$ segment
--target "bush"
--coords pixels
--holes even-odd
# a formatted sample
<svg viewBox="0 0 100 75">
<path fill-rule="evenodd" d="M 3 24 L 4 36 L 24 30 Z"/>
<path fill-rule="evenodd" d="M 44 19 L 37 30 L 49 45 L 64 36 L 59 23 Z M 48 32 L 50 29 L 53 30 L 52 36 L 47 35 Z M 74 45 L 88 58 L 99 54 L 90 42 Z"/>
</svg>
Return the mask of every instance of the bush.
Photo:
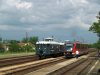
<svg viewBox="0 0 100 75">
<path fill-rule="evenodd" d="M 0 48 L 0 53 L 4 53 L 5 51 L 5 49 L 4 48 Z"/>
<path fill-rule="evenodd" d="M 32 46 L 28 45 L 27 45 L 23 47 L 24 51 L 29 52 L 34 52 L 35 51 Z"/>
<path fill-rule="evenodd" d="M 12 43 L 9 47 L 9 51 L 12 52 L 22 52 L 22 48 L 16 43 Z"/>
<path fill-rule="evenodd" d="M 97 49 L 100 49 L 100 39 L 97 43 L 97 47 L 96 45 Z"/>
</svg>

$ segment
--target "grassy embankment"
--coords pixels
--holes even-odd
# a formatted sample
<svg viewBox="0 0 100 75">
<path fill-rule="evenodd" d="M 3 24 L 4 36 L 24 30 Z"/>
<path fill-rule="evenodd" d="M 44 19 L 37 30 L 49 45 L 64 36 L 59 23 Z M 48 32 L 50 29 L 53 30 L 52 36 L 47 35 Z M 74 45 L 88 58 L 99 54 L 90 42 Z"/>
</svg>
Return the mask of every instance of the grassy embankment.
<svg viewBox="0 0 100 75">
<path fill-rule="evenodd" d="M 7 53 L 0 53 L 0 58 L 4 58 L 13 57 L 23 56 L 30 55 L 34 55 L 36 53 L 34 52 L 27 52 L 15 53 L 5 52 Z"/>
</svg>

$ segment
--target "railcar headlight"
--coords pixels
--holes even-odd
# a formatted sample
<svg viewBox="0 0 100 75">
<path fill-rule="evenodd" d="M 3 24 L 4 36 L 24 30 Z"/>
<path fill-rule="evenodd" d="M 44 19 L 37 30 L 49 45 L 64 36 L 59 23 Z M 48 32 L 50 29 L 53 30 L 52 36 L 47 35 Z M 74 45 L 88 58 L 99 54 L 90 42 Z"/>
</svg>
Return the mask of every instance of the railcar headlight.
<svg viewBox="0 0 100 75">
<path fill-rule="evenodd" d="M 72 48 L 71 49 L 72 51 Z"/>
</svg>

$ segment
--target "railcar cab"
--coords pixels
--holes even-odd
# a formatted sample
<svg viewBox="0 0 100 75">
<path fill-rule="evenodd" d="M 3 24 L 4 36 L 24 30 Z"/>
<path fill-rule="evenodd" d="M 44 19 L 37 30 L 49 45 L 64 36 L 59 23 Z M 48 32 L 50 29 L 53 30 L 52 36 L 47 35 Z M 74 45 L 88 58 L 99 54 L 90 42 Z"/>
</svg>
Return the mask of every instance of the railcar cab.
<svg viewBox="0 0 100 75">
<path fill-rule="evenodd" d="M 88 50 L 88 44 L 83 43 L 78 41 L 76 41 L 73 43 L 72 43 L 68 41 L 66 42 L 65 43 L 65 49 L 64 54 L 66 58 L 69 57 L 75 57 L 76 55 L 76 51 L 80 52 L 79 53 L 79 56 L 85 54 L 89 53 L 88 52 L 87 48 Z"/>
<path fill-rule="evenodd" d="M 66 58 L 69 57 L 73 57 L 72 52 L 73 54 L 73 45 L 74 45 L 71 41 L 67 40 L 66 42 L 65 40 L 65 46 L 64 44 L 65 47 L 64 54 Z"/>
<path fill-rule="evenodd" d="M 44 41 L 54 41 L 54 39 L 52 38 L 45 38 Z"/>
</svg>

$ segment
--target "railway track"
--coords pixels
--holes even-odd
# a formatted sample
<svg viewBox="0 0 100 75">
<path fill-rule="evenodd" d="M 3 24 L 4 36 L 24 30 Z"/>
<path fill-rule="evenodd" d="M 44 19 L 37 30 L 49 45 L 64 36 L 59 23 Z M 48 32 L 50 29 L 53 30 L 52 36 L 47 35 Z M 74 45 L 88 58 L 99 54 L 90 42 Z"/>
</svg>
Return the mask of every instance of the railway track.
<svg viewBox="0 0 100 75">
<path fill-rule="evenodd" d="M 38 60 L 38 57 L 34 55 L 30 55 L 26 56 L 22 56 L 18 57 L 4 58 L 0 59 L 0 68 L 7 66 L 12 66 L 10 65 L 18 64 L 31 61 Z"/>
<path fill-rule="evenodd" d="M 2 66 L 1 64 L 0 71 L 0 75 L 23 75 L 30 72 L 35 71 L 36 71 L 43 68 L 52 66 L 58 64 L 63 65 L 59 63 L 61 63 L 65 61 L 66 62 L 68 61 L 69 60 L 71 60 L 71 59 L 67 59 L 68 60 L 64 59 L 64 57 L 52 58 L 42 60 L 32 61 L 38 59 L 34 57 L 36 56 L 30 56 L 28 57 L 22 57 L 19 59 L 20 58 L 16 58 L 1 60 L 0 62 L 5 62 L 5 61 L 9 63 L 7 63 Z M 66 72 L 62 71 L 60 67 L 60 71 L 63 73 L 59 73 L 59 71 L 59 69 L 58 69 L 55 71 L 48 73 L 46 74 L 50 75 L 54 75 L 56 74 L 54 73 L 58 73 L 58 74 L 55 75 L 59 75 L 63 74 L 66 75 Z M 91 61 L 85 58 L 82 59 L 78 61 L 81 63 L 77 63 L 74 67 L 79 65 L 80 64 L 81 64 L 86 61 L 89 62 L 90 62 Z M 92 53 L 91 52 L 89 56 L 94 56 L 95 54 L 95 52 Z M 64 66 L 64 68 L 67 67 L 70 71 L 70 68 L 68 68 L 68 64 L 67 66 Z M 35 74 L 36 75 L 35 73 L 33 74 L 32 75 L 34 75 Z M 76 61 L 76 60 L 74 57 L 75 61 Z M 75 63 L 74 61 L 73 65 Z M 12 60 L 12 65 L 11 63 Z M 9 60 L 10 62 L 8 62 Z M 87 63 L 89 64 L 91 63 Z"/>
<path fill-rule="evenodd" d="M 33 62 L 28 63 L 21 65 L 23 64 L 19 65 L 16 65 L 11 67 L 7 67 L 0 69 L 0 75 L 23 75 L 34 70 L 34 71 L 38 69 L 52 65 L 65 61 L 64 57 L 60 57 L 56 58 L 53 58 L 41 60 L 36 61 L 32 63 Z"/>
<path fill-rule="evenodd" d="M 100 67 L 100 59 L 98 59 L 98 57 L 96 59 L 95 58 L 92 58 L 93 59 L 92 61 L 91 64 L 88 65 L 85 69 L 82 70 L 79 75 L 100 75 L 100 72 L 97 71 L 99 70 Z M 99 73 L 99 74 L 98 74 Z"/>
<path fill-rule="evenodd" d="M 89 57 L 90 58 L 83 58 L 81 59 L 77 62 L 75 62 L 69 65 L 67 65 L 63 67 L 48 74 L 46 75 L 86 75 L 86 74 L 82 72 L 87 68 L 92 64 L 94 64 L 92 63 L 96 61 L 96 60 L 95 56 L 93 59 L 93 55 L 96 53 L 92 53 Z M 92 56 L 92 57 L 91 58 L 91 56 Z"/>
<path fill-rule="evenodd" d="M 62 68 L 55 72 L 48 74 L 49 75 L 80 75 L 80 74 L 88 65 L 92 63 L 92 60 L 88 59 L 82 59 L 78 61 L 79 62 L 73 63 L 71 64 Z"/>
<path fill-rule="evenodd" d="M 17 57 L 5 58 L 1 58 L 0 61 L 0 68 L 7 66 L 18 64 L 19 64 L 32 61 L 40 59 L 35 55 L 29 55 L 27 56 L 23 56 Z"/>
<path fill-rule="evenodd" d="M 79 64 L 82 64 L 83 62 L 87 61 L 88 58 L 90 55 L 85 55 L 78 58 L 77 60 L 76 58 L 68 59 L 65 61 L 47 67 L 48 67 L 42 68 L 35 71 L 33 70 L 34 71 L 28 74 L 25 75 L 61 75 L 65 73 L 67 68 L 67 70 L 70 70 L 70 69 L 75 68 L 76 65 L 78 66 Z M 91 56 L 93 56 L 95 53 L 91 53 Z M 71 67 L 68 67 L 69 65 L 71 65 Z M 72 65 L 72 64 L 74 64 Z M 73 67 L 71 68 L 71 67 Z M 63 71 L 63 70 L 65 70 Z M 65 72 L 64 71 L 65 71 Z M 66 74 L 65 75 L 66 75 Z M 69 74 L 68 75 L 69 75 Z"/>
</svg>

